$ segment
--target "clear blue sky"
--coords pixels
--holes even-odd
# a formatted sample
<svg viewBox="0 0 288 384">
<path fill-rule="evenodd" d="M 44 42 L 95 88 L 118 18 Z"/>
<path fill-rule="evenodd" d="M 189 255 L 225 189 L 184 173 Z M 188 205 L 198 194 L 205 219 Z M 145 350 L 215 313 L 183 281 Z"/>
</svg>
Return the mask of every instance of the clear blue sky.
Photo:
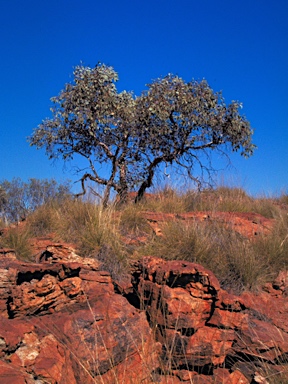
<svg viewBox="0 0 288 384">
<path fill-rule="evenodd" d="M 51 0 L 47 1 L 31 0 L 0 0 L 0 28 L 1 50 L 0 75 L 0 128 L 1 132 L 0 151 L 0 179 L 55 178 L 60 181 L 69 178 L 75 181 L 76 175 L 63 168 L 63 163 L 52 164 L 43 152 L 29 147 L 26 139 L 43 119 L 50 116 L 50 98 L 58 94 L 66 82 L 72 81 L 73 68 L 81 62 L 92 67 L 99 61 L 113 66 L 120 76 L 119 89 L 134 90 L 138 95 L 151 80 L 169 73 L 177 74 L 187 80 L 205 78 L 215 91 L 222 90 L 226 101 L 238 100 L 244 103 L 243 112 L 255 130 L 254 141 L 258 148 L 253 157 L 245 160 L 238 155 L 232 155 L 232 162 L 235 168 L 223 172 L 220 176 L 226 183 L 244 187 L 249 193 L 269 195 L 288 191 L 288 0 L 148 0 L 144 1 L 130 0 Z"/>
</svg>

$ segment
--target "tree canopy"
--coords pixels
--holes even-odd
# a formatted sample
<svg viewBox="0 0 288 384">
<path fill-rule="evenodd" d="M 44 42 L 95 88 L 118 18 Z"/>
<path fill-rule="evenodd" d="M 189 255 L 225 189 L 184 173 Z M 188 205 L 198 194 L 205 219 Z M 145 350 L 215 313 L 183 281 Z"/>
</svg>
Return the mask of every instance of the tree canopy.
<svg viewBox="0 0 288 384">
<path fill-rule="evenodd" d="M 7 223 L 11 223 L 20 221 L 26 218 L 28 214 L 34 211 L 39 207 L 51 201 L 59 200 L 58 201 L 63 200 L 71 195 L 70 186 L 69 182 L 59 183 L 54 179 L 49 180 L 45 179 L 41 180 L 32 178 L 25 182 L 19 178 L 14 178 L 10 181 L 6 180 L 0 180 L 0 219 Z"/>
<path fill-rule="evenodd" d="M 205 80 L 185 82 L 182 78 L 171 74 L 153 81 L 140 96 L 134 96 L 132 92 L 118 92 L 116 86 L 118 75 L 113 68 L 104 64 L 99 64 L 92 68 L 79 65 L 74 69 L 74 80 L 72 84 L 67 84 L 57 97 L 53 97 L 52 118 L 47 118 L 35 129 L 29 140 L 31 145 L 45 149 L 50 159 L 61 158 L 66 161 L 79 155 L 87 160 L 87 169 L 79 170 L 83 194 L 86 190 L 86 185 L 89 180 L 98 184 L 104 186 L 103 203 L 107 204 L 112 188 L 119 196 L 121 201 L 125 201 L 129 190 L 136 189 L 138 192 L 136 200 L 140 200 L 147 189 L 152 185 L 155 174 L 160 171 L 162 163 L 178 166 L 193 180 L 199 184 L 212 174 L 211 151 L 216 151 L 223 155 L 227 155 L 229 150 L 238 151 L 245 157 L 252 155 L 255 147 L 251 140 L 253 132 L 247 119 L 239 113 L 241 103 L 234 101 L 227 105 L 221 93 L 214 92 Z M 203 173 L 197 176 L 193 172 L 197 164 Z"/>
</svg>

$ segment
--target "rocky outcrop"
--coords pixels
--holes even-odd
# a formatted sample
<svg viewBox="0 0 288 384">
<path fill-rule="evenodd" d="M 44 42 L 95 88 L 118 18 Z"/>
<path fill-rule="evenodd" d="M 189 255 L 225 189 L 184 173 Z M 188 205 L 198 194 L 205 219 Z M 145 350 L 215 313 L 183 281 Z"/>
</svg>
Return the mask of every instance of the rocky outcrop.
<svg viewBox="0 0 288 384">
<path fill-rule="evenodd" d="M 30 264 L 17 261 L 13 253 L 2 252 L 0 260 L 1 277 L 0 288 L 1 313 L 0 320 L 0 383 L 8 383 L 79 383 L 94 383 L 97 378 L 102 382 L 113 383 L 115 378 L 124 378 L 122 382 L 135 383 L 138 378 L 149 381 L 151 374 L 159 365 L 160 344 L 154 341 L 145 313 L 128 304 L 127 300 L 121 295 L 114 293 L 114 287 L 110 276 L 107 272 L 99 271 L 98 263 L 92 259 L 84 259 L 80 265 L 77 255 L 73 256 L 70 248 L 51 244 L 41 255 L 39 263 Z"/>
<path fill-rule="evenodd" d="M 144 212 L 142 214 L 147 220 L 156 235 L 161 237 L 163 224 L 174 220 L 199 223 L 203 222 L 210 223 L 215 223 L 223 225 L 227 229 L 232 230 L 239 234 L 244 238 L 249 239 L 253 239 L 260 235 L 266 235 L 270 233 L 275 222 L 275 219 L 269 219 L 259 214 L 255 213 L 229 212 L 207 211 L 197 211 L 178 214 L 166 213 Z"/>
<path fill-rule="evenodd" d="M 232 295 L 220 289 L 219 284 L 213 273 L 196 264 L 178 261 L 166 261 L 149 257 L 136 263 L 134 267 L 134 288 L 139 297 L 139 306 L 147 312 L 150 325 L 155 332 L 155 339 L 162 344 L 162 362 L 181 381 L 190 381 L 189 377 L 193 376 L 193 382 L 217 382 L 214 376 L 223 376 L 222 382 L 232 383 L 237 382 L 247 383 L 256 382 L 255 377 L 266 377 L 278 375 L 282 372 L 288 381 L 288 363 L 287 359 L 288 343 L 287 324 L 288 320 L 288 302 L 286 294 L 287 284 L 287 275 L 282 273 L 274 284 L 274 296 L 268 293 L 263 292 L 259 294 L 246 293 L 241 296 Z"/>
<path fill-rule="evenodd" d="M 271 383 L 270 378 L 281 376 L 288 380 L 288 334 L 287 273 L 281 273 L 274 283 L 265 287 L 265 291 L 258 294 L 246 293 L 239 296 L 232 295 L 221 289 L 215 275 L 200 265 L 181 261 L 167 261 L 149 256 L 132 264 L 130 277 L 123 281 L 113 281 L 109 273 L 100 270 L 99 264 L 95 259 L 79 257 L 71 246 L 44 242 L 38 250 L 37 263 L 25 263 L 17 260 L 12 250 L 0 250 L 0 383 L 59 383 L 63 384 L 90 383 L 210 383 L 222 384 Z"/>
</svg>

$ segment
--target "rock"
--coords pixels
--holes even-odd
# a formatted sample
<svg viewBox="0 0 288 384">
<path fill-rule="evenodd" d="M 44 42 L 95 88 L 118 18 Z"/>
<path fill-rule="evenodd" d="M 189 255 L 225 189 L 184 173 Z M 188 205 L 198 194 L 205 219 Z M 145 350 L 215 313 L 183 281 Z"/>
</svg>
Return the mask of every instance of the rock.
<svg viewBox="0 0 288 384">
<path fill-rule="evenodd" d="M 239 296 L 230 294 L 220 288 L 219 283 L 213 273 L 198 264 L 181 261 L 166 261 L 160 258 L 146 257 L 132 264 L 131 276 L 114 281 L 108 272 L 100 270 L 98 261 L 91 258 L 80 258 L 70 245 L 43 242 L 38 246 L 39 254 L 36 263 L 19 262 L 11 250 L 2 250 L 0 261 L 0 383 L 31 383 L 72 384 L 101 382 L 105 384 L 117 382 L 132 384 L 139 382 L 146 384 L 159 383 L 240 384 L 254 383 L 265 378 L 262 374 L 268 366 L 272 376 L 281 375 L 286 380 L 284 361 L 288 353 L 288 305 L 285 293 L 287 284 L 285 271 L 271 285 L 271 291 L 255 293 L 246 292 Z"/>
<path fill-rule="evenodd" d="M 184 220 L 189 223 L 190 221 L 199 223 L 207 221 L 216 223 L 236 232 L 245 238 L 252 239 L 260 235 L 266 235 L 270 233 L 274 226 L 275 220 L 266 218 L 259 214 L 253 213 L 231 212 L 213 212 L 199 211 L 177 214 L 163 213 L 148 212 L 143 212 L 143 215 L 157 236 L 162 236 L 161 227 L 162 229 L 164 223 L 175 220 Z"/>
<path fill-rule="evenodd" d="M 288 296 L 288 271 L 280 271 L 273 283 L 273 287 L 275 290 L 279 290 L 286 296 Z"/>
<path fill-rule="evenodd" d="M 115 293 L 111 277 L 107 272 L 98 270 L 98 264 L 93 259 L 80 261 L 79 257 L 71 251 L 68 259 L 63 251 L 57 254 L 59 247 L 49 246 L 39 258 L 42 263 L 24 263 L 12 258 L 8 262 L 6 257 L 0 259 L 1 281 L 2 313 L 0 317 L 0 360 L 0 383 L 5 382 L 7 376 L 12 378 L 9 382 L 22 383 L 83 383 L 94 383 L 99 376 L 103 382 L 113 382 L 115 375 L 123 381 L 131 384 L 140 378 L 144 383 L 150 381 L 152 372 L 158 369 L 161 345 L 155 341 L 144 312 L 131 306 L 124 297 Z M 50 253 L 47 259 L 47 249 Z"/>
<path fill-rule="evenodd" d="M 275 298 L 264 292 L 260 295 L 246 293 L 241 296 L 232 295 L 219 288 L 219 284 L 213 273 L 196 264 L 178 261 L 165 261 L 161 259 L 146 257 L 134 265 L 133 276 L 134 288 L 140 298 L 139 305 L 147 311 L 151 326 L 155 328 L 156 340 L 160 342 L 164 347 L 162 356 L 165 364 L 172 367 L 179 378 L 179 366 L 185 371 L 207 372 L 209 376 L 212 371 L 224 364 L 228 367 L 229 378 L 226 373 L 225 382 L 230 383 L 242 382 L 247 383 L 251 380 L 256 367 L 262 367 L 264 360 L 274 365 L 284 359 L 288 350 L 287 333 L 282 325 L 276 320 L 279 315 L 282 321 L 287 322 L 281 316 L 282 311 L 287 320 L 287 303 L 280 297 L 276 303 Z M 238 370 L 236 362 L 243 360 L 252 361 L 251 366 L 252 371 L 247 374 L 250 379 Z M 205 380 L 195 375 L 193 382 L 209 380 L 205 375 Z M 266 306 L 270 301 L 274 303 L 271 310 Z M 256 300 L 259 305 L 252 305 Z"/>
<path fill-rule="evenodd" d="M 240 329 L 237 333 L 237 340 L 233 347 L 236 352 L 243 354 L 249 358 L 252 359 L 258 358 L 262 360 L 273 361 L 285 356 L 288 350 L 288 334 L 284 332 L 271 323 L 256 319 L 251 319 L 250 322 L 249 327 L 245 329 Z"/>
<path fill-rule="evenodd" d="M 247 308 L 246 312 L 250 314 L 251 317 L 268 322 L 274 324 L 278 328 L 282 330 L 286 333 L 288 333 L 288 301 L 286 297 L 282 295 L 276 296 L 263 291 L 256 294 L 249 292 L 244 292 L 241 296 L 241 298 L 245 304 L 246 309 Z"/>
<path fill-rule="evenodd" d="M 0 376 L 1 384 L 33 384 L 37 383 L 32 374 L 28 374 L 25 370 L 25 368 L 22 368 L 9 362 L 1 361 L 0 364 Z M 39 384 L 41 383 L 42 384 L 44 382 L 38 382 Z"/>
<path fill-rule="evenodd" d="M 250 382 L 240 371 L 236 370 L 235 371 L 231 373 L 229 377 L 229 381 L 227 381 L 227 384 L 249 384 Z M 226 384 L 226 382 L 224 383 Z"/>
</svg>

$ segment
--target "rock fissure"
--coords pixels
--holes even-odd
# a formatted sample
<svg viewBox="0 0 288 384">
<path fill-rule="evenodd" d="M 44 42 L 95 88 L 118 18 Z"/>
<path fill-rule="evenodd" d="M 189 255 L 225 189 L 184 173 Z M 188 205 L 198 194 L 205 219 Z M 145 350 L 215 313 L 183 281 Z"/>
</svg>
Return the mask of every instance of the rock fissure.
<svg viewBox="0 0 288 384">
<path fill-rule="evenodd" d="M 17 276 L 16 285 L 20 285 L 26 282 L 29 283 L 33 280 L 37 280 L 40 281 L 46 275 L 50 275 L 56 277 L 58 276 L 58 273 L 55 271 L 51 270 L 37 271 L 38 270 L 31 272 L 32 271 L 23 272 L 19 272 Z"/>
<path fill-rule="evenodd" d="M 152 383 L 154 379 L 162 383 L 166 375 L 172 384 L 182 382 L 217 383 L 217 377 L 225 377 L 225 383 L 252 383 L 257 372 L 269 368 L 269 374 L 277 374 L 287 366 L 288 352 L 288 304 L 284 294 L 287 280 L 283 273 L 270 291 L 259 294 L 245 293 L 240 296 L 233 295 L 221 289 L 218 281 L 214 275 L 199 264 L 146 257 L 131 266 L 130 279 L 125 282 L 113 281 L 109 273 L 99 270 L 97 261 L 78 257 L 71 247 L 50 244 L 39 263 L 30 264 L 16 261 L 11 252 L 0 260 L 0 270 L 4 271 L 0 278 L 0 378 L 13 371 L 21 383 L 33 374 L 33 379 L 62 384 L 93 383 L 100 375 L 102 383 L 110 383 L 117 377 L 117 381 L 132 384 L 141 380 L 146 383 Z M 275 295 L 275 287 L 279 288 Z"/>
</svg>

